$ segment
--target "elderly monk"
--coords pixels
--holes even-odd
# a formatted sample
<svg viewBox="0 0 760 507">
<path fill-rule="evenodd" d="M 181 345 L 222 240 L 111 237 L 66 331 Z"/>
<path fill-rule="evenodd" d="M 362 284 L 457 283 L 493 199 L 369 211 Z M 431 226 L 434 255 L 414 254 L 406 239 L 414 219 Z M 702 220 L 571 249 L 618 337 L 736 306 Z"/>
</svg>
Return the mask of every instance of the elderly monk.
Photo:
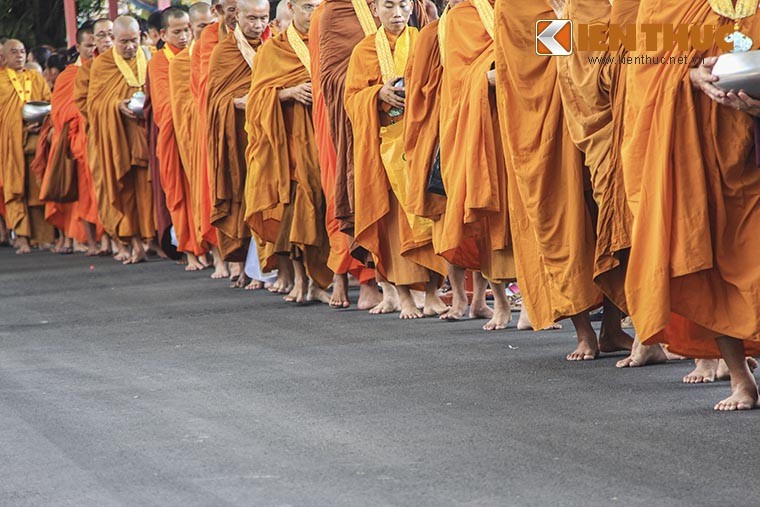
<svg viewBox="0 0 760 507">
<path fill-rule="evenodd" d="M 433 21 L 421 30 L 416 49 L 410 58 L 405 75 L 406 108 L 404 121 L 406 158 L 409 164 L 409 174 L 407 210 L 414 215 L 433 220 L 433 245 L 440 251 L 439 246 L 445 234 L 443 217 L 446 207 L 446 197 L 429 191 L 430 174 L 439 144 L 440 100 L 443 77 L 442 52 L 443 39 L 438 36 L 445 28 L 442 24 L 447 17 L 449 10 L 465 0 L 451 0 L 440 20 Z M 447 261 L 448 276 L 453 295 L 451 308 L 441 316 L 441 320 L 459 320 L 466 314 L 468 302 L 465 286 L 465 270 Z M 472 301 L 469 314 L 471 318 L 485 318 L 491 320 L 494 312 L 487 306 L 485 297 L 487 282 L 479 271 L 474 271 Z"/>
<path fill-rule="evenodd" d="M 281 0 L 277 3 L 276 12 L 276 16 L 271 25 L 272 29 L 277 33 L 285 32 L 292 22 L 294 16 L 290 6 L 290 0 Z"/>
<path fill-rule="evenodd" d="M 432 222 L 406 213 L 400 203 L 406 203 L 408 170 L 403 152 L 403 121 L 404 99 L 397 94 L 404 89 L 397 86 L 396 81 L 403 76 L 409 56 L 415 51 L 418 30 L 407 26 L 413 7 L 409 0 L 377 0 L 372 6 L 382 24 L 376 33 L 366 37 L 353 50 L 346 77 L 345 90 L 345 107 L 351 121 L 355 143 L 354 160 L 356 189 L 361 189 L 356 196 L 355 232 L 356 242 L 372 254 L 377 273 L 397 287 L 402 320 L 444 313 L 448 308 L 436 294 L 446 267 L 443 259 L 435 255 L 431 241 Z M 423 313 L 418 309 L 410 291 L 410 287 L 422 288 L 426 292 Z"/>
<path fill-rule="evenodd" d="M 53 202 L 46 204 L 46 219 L 63 230 L 66 236 L 87 244 L 86 256 L 94 256 L 99 254 L 97 235 L 103 231 L 98 216 L 98 209 L 92 177 L 86 158 L 86 138 L 84 120 L 74 101 L 74 91 L 76 78 L 81 67 L 94 58 L 96 47 L 93 23 L 89 23 L 82 26 L 77 32 L 77 43 L 76 48 L 79 56 L 75 63 L 67 67 L 57 78 L 51 101 L 52 108 L 51 115 L 53 130 L 52 146 L 58 146 L 61 142 L 75 160 L 77 167 L 78 199 L 72 205 L 71 222 L 65 224 L 65 208 L 69 205 Z M 51 157 L 46 173 L 46 177 L 53 174 L 52 164 L 60 162 Z M 68 136 L 62 137 L 64 128 L 68 128 Z"/>
<path fill-rule="evenodd" d="M 602 352 L 630 350 L 632 341 L 625 333 L 602 334 L 599 341 L 590 323 L 589 310 L 602 304 L 602 293 L 594 283 L 595 232 L 585 194 L 590 188 L 588 171 L 583 165 L 582 154 L 572 141 L 565 119 L 559 87 L 557 65 L 555 59 L 536 57 L 535 52 L 535 23 L 537 19 L 552 19 L 557 17 L 548 2 L 518 2 L 499 0 L 496 11 L 496 86 L 509 179 L 510 222 L 523 300 L 535 328 L 542 329 L 563 318 L 571 318 L 577 332 L 578 347 L 566 357 L 571 361 L 594 360 Z M 542 128 L 515 128 L 540 124 Z"/>
<path fill-rule="evenodd" d="M 192 172 L 198 176 L 190 180 L 191 186 L 194 218 L 196 223 L 196 232 L 199 242 L 205 242 L 211 245 L 215 269 L 210 278 L 219 279 L 229 277 L 230 273 L 218 247 L 217 231 L 211 224 L 211 196 L 208 173 L 209 157 L 207 146 L 207 88 L 210 56 L 216 45 L 235 29 L 237 22 L 236 12 L 237 8 L 237 0 L 214 1 L 212 11 L 221 19 L 205 27 L 195 42 L 191 58 L 191 79 L 190 84 L 197 111 L 193 145 L 195 149 L 194 163 L 196 167 Z M 243 270 L 242 264 L 236 263 L 232 266 L 234 279 L 238 280 Z"/>
<path fill-rule="evenodd" d="M 91 69 L 92 63 L 97 56 L 111 49 L 113 42 L 113 21 L 103 18 L 95 21 L 93 27 L 96 48 L 93 59 L 83 61 L 77 72 L 74 85 L 73 100 L 83 119 L 83 129 L 79 130 L 85 144 L 85 162 L 89 168 L 93 187 L 95 194 L 95 203 L 98 208 L 98 222 L 102 228 L 101 208 L 105 206 L 106 198 L 100 193 L 103 189 L 103 175 L 93 172 L 93 168 L 88 159 L 93 156 L 95 146 L 88 134 L 89 130 L 87 107 L 87 102 Z M 105 231 L 102 235 L 98 255 L 111 255 L 111 238 Z M 118 255 L 122 261 L 129 256 L 125 246 L 117 242 L 119 250 Z"/>
<path fill-rule="evenodd" d="M 143 120 L 129 108 L 130 99 L 136 92 L 143 91 L 147 70 L 147 57 L 140 45 L 140 26 L 134 18 L 123 15 L 114 21 L 114 47 L 93 61 L 88 94 L 88 115 L 91 140 L 94 146 L 90 161 L 94 174 L 101 174 L 103 178 L 103 190 L 98 194 L 107 200 L 101 204 L 101 217 L 104 227 L 110 235 L 125 244 L 131 243 L 132 250 L 128 258 L 122 259 L 125 264 L 141 263 L 148 259 L 142 242 L 153 240 L 155 233 L 153 210 L 152 189 L 148 168 L 148 149 Z"/>
<path fill-rule="evenodd" d="M 237 286 L 243 286 L 246 278 L 243 269 L 251 234 L 244 220 L 245 210 L 244 194 L 247 168 L 246 156 L 247 138 L 245 130 L 245 109 L 251 82 L 251 71 L 257 50 L 269 36 L 269 3 L 263 0 L 238 1 L 235 29 L 214 48 L 210 61 L 206 100 L 206 129 L 209 169 L 208 174 L 211 193 L 211 222 L 217 229 L 219 246 L 224 259 L 237 264 L 239 275 Z"/>
<path fill-rule="evenodd" d="M 148 70 L 154 121 L 158 127 L 157 154 L 159 164 L 160 182 L 166 197 L 166 203 L 177 240 L 177 250 L 184 253 L 187 259 L 186 271 L 195 271 L 204 269 L 207 265 L 201 260 L 206 252 L 197 241 L 194 221 L 190 204 L 190 192 L 189 183 L 181 160 L 173 120 L 169 65 L 177 54 L 189 45 L 192 35 L 189 16 L 184 10 L 174 7 L 163 10 L 161 19 L 162 27 L 160 34 L 164 47 L 156 53 L 148 65 Z"/>
<path fill-rule="evenodd" d="M 40 124 L 25 124 L 22 115 L 22 109 L 25 103 L 32 101 L 49 101 L 51 96 L 50 90 L 43 76 L 38 73 L 25 70 L 26 52 L 23 42 L 10 38 L 3 46 L 3 55 L 6 67 L 0 73 L 0 116 L 2 120 L 0 127 L 0 157 L 3 161 L 0 171 L 8 228 L 14 231 L 17 238 L 16 245 L 16 254 L 26 254 L 31 252 L 31 243 L 40 244 L 51 243 L 54 229 L 44 220 L 44 205 L 39 199 L 40 183 L 30 170 L 30 162 L 34 157 L 40 128 Z"/>
<path fill-rule="evenodd" d="M 627 303 L 640 340 L 645 344 L 665 342 L 671 351 L 692 357 L 711 359 L 721 357 L 726 361 L 731 377 L 732 395 L 716 405 L 715 410 L 744 410 L 758 407 L 758 387 L 745 359 L 746 354 L 756 354 L 760 349 L 760 268 L 755 258 L 760 248 L 760 182 L 752 117 L 760 117 L 760 102 L 740 90 L 727 92 L 715 86 L 719 78 L 711 73 L 718 56 L 727 49 L 716 44 L 705 50 L 692 49 L 689 54 L 704 59 L 698 66 L 645 64 L 629 67 L 625 109 L 626 123 L 623 146 L 623 165 L 627 198 L 634 217 L 631 249 L 626 284 Z M 730 30 L 733 24 L 750 40 L 760 41 L 760 18 L 757 14 L 758 1 L 723 4 L 690 0 L 679 2 L 657 2 L 642 0 L 637 22 L 719 26 Z M 667 58 L 684 54 L 671 47 L 649 56 Z"/>
<path fill-rule="evenodd" d="M 311 113 L 312 99 L 312 86 L 310 82 L 309 26 L 312 13 L 322 0 L 288 0 L 288 9 L 292 12 L 293 21 L 288 28 L 262 47 L 256 57 L 246 112 L 248 139 L 248 172 L 246 182 L 246 221 L 259 236 L 274 243 L 276 254 L 288 256 L 292 259 L 295 271 L 294 289 L 285 299 L 299 303 L 317 300 L 329 302 L 329 297 L 324 291 L 332 281 L 333 274 L 327 266 L 329 245 L 324 218 L 324 198 L 321 187 L 318 156 Z M 272 227 L 265 225 L 265 212 L 282 207 L 279 228 L 271 238 L 266 237 Z"/>
</svg>

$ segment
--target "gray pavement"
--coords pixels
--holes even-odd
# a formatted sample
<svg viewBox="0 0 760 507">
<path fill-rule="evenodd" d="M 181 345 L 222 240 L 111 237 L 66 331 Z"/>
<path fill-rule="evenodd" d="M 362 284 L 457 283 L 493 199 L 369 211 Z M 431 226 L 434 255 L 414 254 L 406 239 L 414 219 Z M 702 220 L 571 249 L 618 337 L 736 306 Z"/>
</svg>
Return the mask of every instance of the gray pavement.
<svg viewBox="0 0 760 507">
<path fill-rule="evenodd" d="M 617 372 L 612 356 L 592 363 L 570 364 L 562 359 L 575 339 L 567 324 L 562 332 L 481 332 L 479 322 L 444 323 L 433 319 L 405 323 L 391 316 L 373 317 L 355 310 L 336 311 L 320 305 L 296 308 L 267 293 L 235 291 L 204 273 L 187 274 L 170 262 L 156 261 L 126 268 L 110 260 L 37 253 L 19 258 L 6 248 L 0 249 L 0 506 L 451 506 L 564 505 L 758 505 L 757 442 L 760 412 L 736 414 L 712 413 L 712 404 L 727 393 L 728 385 L 684 386 L 678 380 L 691 369 L 688 362 Z"/>
</svg>

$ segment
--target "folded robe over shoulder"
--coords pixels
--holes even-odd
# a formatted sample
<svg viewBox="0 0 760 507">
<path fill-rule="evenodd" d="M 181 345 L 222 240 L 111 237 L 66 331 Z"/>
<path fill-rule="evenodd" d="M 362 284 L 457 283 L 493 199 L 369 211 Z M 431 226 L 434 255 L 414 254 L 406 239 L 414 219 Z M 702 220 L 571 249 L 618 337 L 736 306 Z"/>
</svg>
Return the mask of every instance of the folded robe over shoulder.
<svg viewBox="0 0 760 507">
<path fill-rule="evenodd" d="M 626 113 L 623 153 L 626 193 L 634 218 L 631 249 L 626 284 L 626 295 L 631 315 L 641 343 L 666 342 L 671 350 L 692 357 L 720 357 L 714 337 L 722 335 L 745 340 L 746 355 L 760 354 L 760 265 L 757 261 L 760 243 L 760 170 L 757 166 L 752 118 L 747 114 L 718 104 L 691 86 L 688 65 L 645 65 L 631 65 L 627 70 Z M 717 26 L 733 23 L 713 12 L 709 3 L 696 0 L 677 1 L 641 0 L 638 22 Z M 757 49 L 760 38 L 760 16 L 756 14 L 742 21 L 741 30 L 755 41 L 753 49 Z M 715 47 L 695 54 L 700 58 L 719 55 L 722 51 Z M 662 51 L 648 56 L 668 58 L 682 54 L 675 51 Z"/>
<path fill-rule="evenodd" d="M 310 107 L 295 101 L 281 102 L 278 96 L 280 90 L 308 82 L 311 76 L 288 40 L 287 33 L 281 33 L 262 46 L 256 57 L 247 108 L 248 154 L 248 173 L 246 183 L 246 220 L 258 234 L 264 238 L 265 212 L 284 206 L 291 207 L 292 219 L 288 241 L 302 252 L 304 264 L 310 279 L 324 289 L 332 282 L 333 274 L 327 267 L 329 247 L 324 217 L 325 208 L 319 170 L 319 162 Z M 297 33 L 308 46 L 309 37 Z"/>
<path fill-rule="evenodd" d="M 565 121 L 557 76 L 557 65 L 554 59 L 537 56 L 535 52 L 535 24 L 537 19 L 553 19 L 557 17 L 547 1 L 527 2 L 512 0 L 499 0 L 495 6 L 497 95 L 509 176 L 510 219 L 519 283 L 534 329 L 543 329 L 557 320 L 581 313 L 601 304 L 602 294 L 593 282 L 595 245 L 595 232 L 585 198 L 588 181 L 583 167 L 581 153 L 571 140 Z"/>
</svg>

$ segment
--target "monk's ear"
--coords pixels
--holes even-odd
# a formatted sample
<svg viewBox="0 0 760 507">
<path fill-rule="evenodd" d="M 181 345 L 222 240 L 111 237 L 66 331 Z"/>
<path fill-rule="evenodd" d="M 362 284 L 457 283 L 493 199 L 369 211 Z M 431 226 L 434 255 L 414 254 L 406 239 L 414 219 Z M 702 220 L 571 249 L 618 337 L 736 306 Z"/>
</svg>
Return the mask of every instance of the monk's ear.
<svg viewBox="0 0 760 507">
<path fill-rule="evenodd" d="M 371 2 L 370 7 L 371 12 L 374 18 L 379 18 L 377 10 L 377 4 L 378 0 L 375 0 Z"/>
<path fill-rule="evenodd" d="M 166 29 L 162 28 L 159 33 L 161 40 L 164 40 L 162 41 L 167 42 L 166 39 Z"/>
</svg>

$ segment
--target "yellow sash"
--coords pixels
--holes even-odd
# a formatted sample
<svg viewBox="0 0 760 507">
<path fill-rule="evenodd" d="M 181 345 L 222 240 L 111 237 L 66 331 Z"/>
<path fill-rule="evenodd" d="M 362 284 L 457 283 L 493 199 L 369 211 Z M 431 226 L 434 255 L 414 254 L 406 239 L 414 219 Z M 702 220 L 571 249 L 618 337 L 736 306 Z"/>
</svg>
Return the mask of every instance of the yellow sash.
<svg viewBox="0 0 760 507">
<path fill-rule="evenodd" d="M 163 52 L 168 61 L 171 62 L 174 58 L 176 56 L 174 52 L 171 49 L 168 44 L 165 44 L 162 49 Z"/>
<path fill-rule="evenodd" d="M 311 77 L 311 62 L 309 49 L 299 34 L 292 21 L 286 31 L 287 40 L 299 59 L 306 69 Z"/>
<path fill-rule="evenodd" d="M 447 29 L 446 25 L 447 15 L 450 9 L 450 5 L 447 5 L 442 14 L 439 20 L 437 28 L 438 39 L 440 59 L 441 65 L 444 66 L 444 48 L 446 47 Z"/>
<path fill-rule="evenodd" d="M 494 38 L 495 20 L 494 13 L 494 9 L 491 5 L 488 0 L 470 0 L 478 13 L 482 23 L 486 31 L 493 40 Z"/>
<path fill-rule="evenodd" d="M 192 57 L 196 40 L 193 40 L 190 45 L 189 50 L 189 55 Z"/>
<path fill-rule="evenodd" d="M 364 0 L 352 0 L 352 4 L 365 36 L 372 35 L 378 31 L 374 18 L 366 1 Z"/>
<path fill-rule="evenodd" d="M 143 49 L 142 48 L 138 48 L 136 56 L 137 75 L 136 77 L 128 62 L 114 50 L 112 50 L 115 63 L 129 86 L 136 88 L 141 88 L 145 85 L 147 66 L 147 58 Z"/>
<path fill-rule="evenodd" d="M 22 103 L 28 102 L 31 100 L 32 88 L 32 79 L 29 71 L 24 71 L 20 74 L 23 76 L 23 85 L 17 72 L 10 68 L 6 68 L 6 72 L 14 89 Z"/>
<path fill-rule="evenodd" d="M 375 33 L 375 44 L 381 71 L 382 78 L 384 83 L 388 83 L 395 79 L 404 75 L 410 50 L 413 46 L 413 38 L 416 38 L 417 30 L 412 27 L 407 27 L 398 39 L 394 51 L 391 50 L 390 44 L 383 26 Z"/>
<path fill-rule="evenodd" d="M 243 33 L 239 25 L 238 24 L 233 32 L 239 50 L 250 68 L 252 68 L 254 60 L 256 54 L 256 50 L 252 47 Z"/>
</svg>

